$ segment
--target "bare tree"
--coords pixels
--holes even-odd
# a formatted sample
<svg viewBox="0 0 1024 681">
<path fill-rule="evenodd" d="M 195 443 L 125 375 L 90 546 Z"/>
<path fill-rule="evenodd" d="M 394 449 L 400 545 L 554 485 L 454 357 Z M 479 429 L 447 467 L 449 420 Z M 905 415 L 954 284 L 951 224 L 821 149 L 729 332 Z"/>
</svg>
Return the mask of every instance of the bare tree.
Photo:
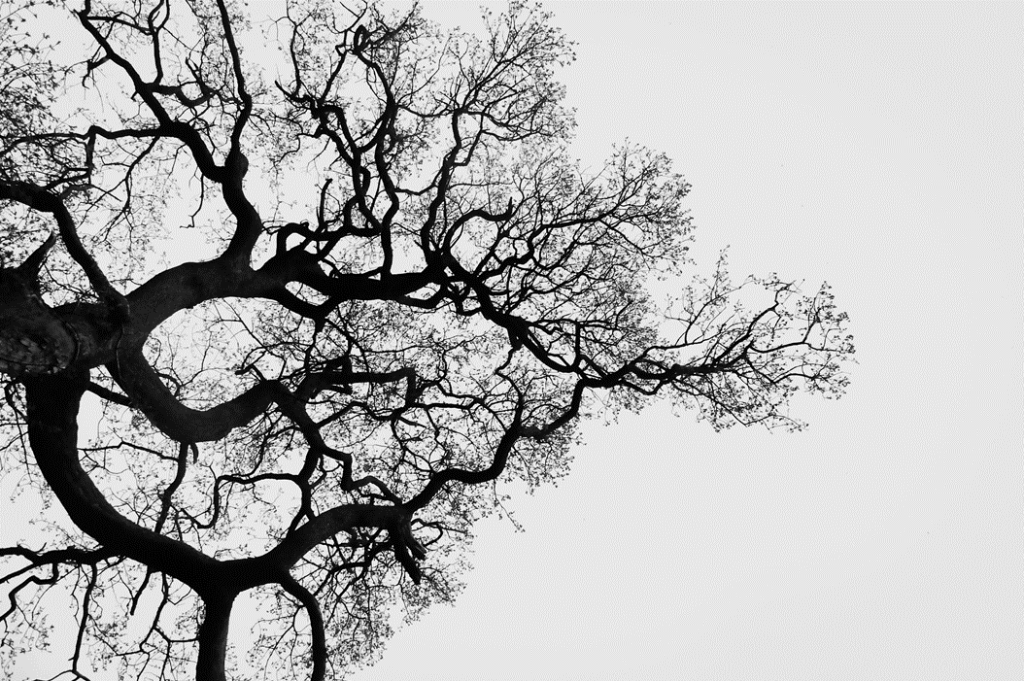
<svg viewBox="0 0 1024 681">
<path fill-rule="evenodd" d="M 847 384 L 840 365 L 854 350 L 826 286 L 809 296 L 776 276 L 731 282 L 722 266 L 660 298 L 686 272 L 692 229 L 682 201 L 689 187 L 663 155 L 625 143 L 595 173 L 581 169 L 568 152 L 573 120 L 554 72 L 573 58 L 570 44 L 539 9 L 514 2 L 502 16 L 486 14 L 483 36 L 441 31 L 414 10 L 391 16 L 373 5 L 349 10 L 336 3 L 295 3 L 273 23 L 250 22 L 229 0 L 87 1 L 71 12 L 61 3 L 0 3 L 0 227 L 6 266 L 0 270 L 0 369 L 6 377 L 2 467 L 64 509 L 48 518 L 46 546 L 26 542 L 0 549 L 4 598 L 0 655 L 7 666 L 26 648 L 46 645 L 46 599 L 72 598 L 78 618 L 67 674 L 83 679 L 92 665 L 115 661 L 122 677 L 225 679 L 229 619 L 240 594 L 251 596 L 263 617 L 251 643 L 250 670 L 275 678 L 335 678 L 378 651 L 396 603 L 410 616 L 456 593 L 463 547 L 474 520 L 503 508 L 499 477 L 537 485 L 565 474 L 578 419 L 637 407 L 662 394 L 720 428 L 735 423 L 798 428 L 786 405 L 798 388 L 835 397 Z M 78 31 L 63 46 L 39 30 L 73 20 Z M 95 438 L 78 433 L 81 419 L 98 422 Z"/>
</svg>

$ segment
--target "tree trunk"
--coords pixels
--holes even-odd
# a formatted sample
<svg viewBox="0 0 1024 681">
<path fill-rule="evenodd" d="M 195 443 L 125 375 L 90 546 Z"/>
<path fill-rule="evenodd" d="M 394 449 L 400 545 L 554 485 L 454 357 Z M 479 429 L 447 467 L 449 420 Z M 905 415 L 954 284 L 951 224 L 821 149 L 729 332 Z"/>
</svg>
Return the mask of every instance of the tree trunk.
<svg viewBox="0 0 1024 681">
<path fill-rule="evenodd" d="M 204 597 L 206 609 L 203 622 L 200 627 L 198 641 L 199 647 L 196 671 L 196 681 L 226 681 L 225 666 L 230 617 L 235 594 L 218 594 Z"/>
<path fill-rule="evenodd" d="M 203 598 L 206 610 L 198 635 L 197 681 L 225 681 L 225 663 L 230 612 L 237 590 L 218 588 L 217 583 L 230 583 L 233 588 L 239 580 L 227 582 L 218 562 L 184 544 L 137 525 L 119 514 L 102 495 L 82 468 L 77 455 L 77 414 L 81 397 L 88 380 L 88 372 L 80 371 L 25 379 L 30 443 L 41 472 L 50 487 L 77 526 L 114 553 L 132 558 L 156 570 L 167 573 L 196 589 Z"/>
</svg>

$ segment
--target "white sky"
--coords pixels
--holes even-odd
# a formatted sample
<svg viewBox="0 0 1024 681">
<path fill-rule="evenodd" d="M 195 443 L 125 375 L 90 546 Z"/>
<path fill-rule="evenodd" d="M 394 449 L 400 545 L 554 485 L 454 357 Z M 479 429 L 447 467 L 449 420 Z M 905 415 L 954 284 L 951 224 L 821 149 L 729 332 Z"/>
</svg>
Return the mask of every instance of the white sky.
<svg viewBox="0 0 1024 681">
<path fill-rule="evenodd" d="M 736 4 L 551 2 L 556 22 L 577 42 L 578 62 L 564 75 L 579 122 L 579 153 L 595 161 L 625 136 L 667 152 L 694 186 L 688 202 L 699 228 L 696 255 L 710 269 L 719 248 L 731 243 L 732 271 L 832 282 L 840 306 L 851 314 L 859 359 L 849 396 L 836 403 L 800 400 L 796 412 L 812 425 L 798 436 L 740 429 L 722 434 L 658 408 L 606 428 L 594 424 L 567 481 L 515 501 L 525 534 L 497 521 L 481 524 L 469 586 L 453 608 L 437 608 L 393 638 L 379 664 L 356 675 L 356 681 L 579 681 L 1018 680 L 1024 677 L 1024 465 L 1021 267 L 1024 254 L 1024 4 Z M 427 2 L 427 15 L 472 26 L 478 2 Z"/>
<path fill-rule="evenodd" d="M 1024 463 L 1021 282 L 1024 167 L 1024 4 L 735 4 L 552 2 L 557 24 L 578 42 L 578 60 L 564 78 L 578 112 L 580 152 L 597 159 L 624 136 L 668 152 L 694 186 L 689 202 L 698 227 L 699 253 L 710 268 L 718 248 L 729 243 L 733 273 L 767 273 L 832 283 L 840 306 L 851 313 L 859 353 L 851 392 L 838 403 L 800 402 L 798 411 L 812 427 L 798 436 L 736 430 L 722 434 L 660 408 L 606 429 L 594 426 L 567 481 L 516 502 L 525 534 L 498 522 L 482 524 L 467 589 L 453 608 L 437 608 L 393 639 L 379 664 L 355 676 L 360 681 L 412 678 L 422 681 L 917 680 L 1024 679 Z M 427 13 L 471 25 L 477 3 L 427 2 Z"/>
</svg>

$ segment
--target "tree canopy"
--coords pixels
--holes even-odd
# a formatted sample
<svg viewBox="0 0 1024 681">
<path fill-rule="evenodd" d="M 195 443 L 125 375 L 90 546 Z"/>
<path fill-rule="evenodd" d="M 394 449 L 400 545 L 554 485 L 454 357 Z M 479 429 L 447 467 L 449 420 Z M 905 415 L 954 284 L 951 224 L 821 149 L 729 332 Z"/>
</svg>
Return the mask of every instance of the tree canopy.
<svg viewBox="0 0 1024 681">
<path fill-rule="evenodd" d="M 419 13 L 327 2 L 293 3 L 269 21 L 228 0 L 49 3 L 0 1 L 0 367 L 5 383 L 1 468 L 61 506 L 42 520 L 47 535 L 0 548 L 0 661 L 9 672 L 21 652 L 49 645 L 69 659 L 67 674 L 78 679 L 111 662 L 122 678 L 335 678 L 378 653 L 399 604 L 408 618 L 456 594 L 472 523 L 508 502 L 498 479 L 540 485 L 566 475 L 579 421 L 665 397 L 720 429 L 737 423 L 799 429 L 787 403 L 797 390 L 838 397 L 848 384 L 842 366 L 854 349 L 827 285 L 807 294 L 777 275 L 731 280 L 723 258 L 703 277 L 687 256 L 694 229 L 684 203 L 689 186 L 664 155 L 627 142 L 615 148 L 601 168 L 584 168 L 571 154 L 573 119 L 557 76 L 573 59 L 572 45 L 538 6 L 513 1 L 503 14 L 485 12 L 482 35 L 439 29 Z M 260 612 L 247 660 L 226 668 L 229 617 L 243 592 Z M 69 597 L 75 604 L 77 636 L 47 642 L 46 602 Z"/>
</svg>

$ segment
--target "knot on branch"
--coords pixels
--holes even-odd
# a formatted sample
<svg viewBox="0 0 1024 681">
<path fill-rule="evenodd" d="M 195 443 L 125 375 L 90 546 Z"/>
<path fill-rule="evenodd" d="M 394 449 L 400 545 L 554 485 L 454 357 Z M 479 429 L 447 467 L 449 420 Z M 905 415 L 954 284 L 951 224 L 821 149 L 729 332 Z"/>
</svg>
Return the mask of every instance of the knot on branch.
<svg viewBox="0 0 1024 681">
<path fill-rule="evenodd" d="M 426 548 L 416 540 L 413 534 L 411 526 L 411 516 L 399 521 L 389 529 L 396 558 L 415 584 L 420 584 L 422 573 L 418 563 L 426 557 Z"/>
<path fill-rule="evenodd" d="M 357 27 L 353 36 L 352 45 L 352 50 L 355 55 L 360 55 L 370 40 L 367 28 L 361 25 Z"/>
<path fill-rule="evenodd" d="M 52 235 L 19 266 L 12 268 L 0 268 L 0 372 L 16 377 L 52 374 L 67 368 L 74 359 L 78 348 L 78 342 L 72 331 L 43 300 L 40 294 L 39 273 L 48 251 L 54 244 L 56 238 Z"/>
</svg>

